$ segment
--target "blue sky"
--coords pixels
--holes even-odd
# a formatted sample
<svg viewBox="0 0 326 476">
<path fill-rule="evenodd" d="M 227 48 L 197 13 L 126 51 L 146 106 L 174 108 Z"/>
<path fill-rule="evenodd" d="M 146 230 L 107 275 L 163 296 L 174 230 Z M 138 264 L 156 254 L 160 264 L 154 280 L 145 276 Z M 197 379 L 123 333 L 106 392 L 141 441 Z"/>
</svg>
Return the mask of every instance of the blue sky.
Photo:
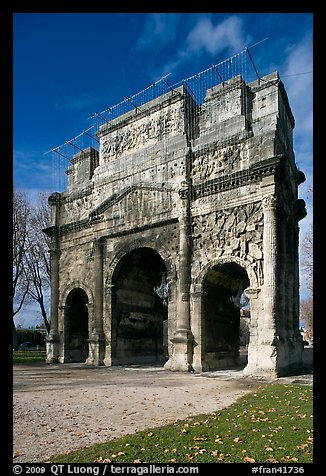
<svg viewBox="0 0 326 476">
<path fill-rule="evenodd" d="M 33 196 L 38 191 L 52 192 L 56 184 L 53 175 L 58 172 L 53 161 L 53 153 L 43 154 L 75 137 L 92 125 L 90 116 L 122 101 L 125 96 L 131 96 L 167 74 L 169 83 L 173 84 L 224 60 L 252 45 L 259 43 L 250 50 L 260 77 L 277 69 L 285 86 L 296 123 L 294 134 L 294 147 L 297 165 L 305 174 L 307 179 L 299 188 L 300 196 L 307 201 L 309 214 L 300 224 L 302 236 L 312 219 L 309 190 L 312 185 L 313 163 L 312 152 L 313 113 L 312 109 L 313 85 L 313 13 L 226 13 L 14 13 L 13 60 L 13 81 L 14 103 L 13 112 L 14 186 L 26 190 Z M 60 171 L 63 175 L 68 162 L 62 159 Z M 304 283 L 300 285 L 304 293 Z"/>
</svg>

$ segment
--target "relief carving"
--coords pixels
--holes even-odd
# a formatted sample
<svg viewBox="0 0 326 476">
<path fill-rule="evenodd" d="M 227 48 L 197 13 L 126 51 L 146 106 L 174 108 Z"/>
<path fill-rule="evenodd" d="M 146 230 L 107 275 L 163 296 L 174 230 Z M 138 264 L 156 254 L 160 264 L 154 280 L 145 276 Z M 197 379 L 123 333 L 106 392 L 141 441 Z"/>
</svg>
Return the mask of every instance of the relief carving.
<svg viewBox="0 0 326 476">
<path fill-rule="evenodd" d="M 210 150 L 206 153 L 198 157 L 194 158 L 192 172 L 192 176 L 194 180 L 201 180 L 214 179 L 222 174 L 230 174 L 234 169 L 234 164 L 240 157 L 240 149 L 239 145 L 231 145 L 220 149 Z"/>
<path fill-rule="evenodd" d="M 263 276 L 263 268 L 262 264 L 263 256 L 263 215 L 262 206 L 260 202 L 254 203 L 218 211 L 204 215 L 193 217 L 193 228 L 194 258 L 198 263 L 202 263 L 210 258 L 230 255 L 239 257 L 250 262 L 257 275 L 258 282 L 262 284 Z"/>
<path fill-rule="evenodd" d="M 123 153 L 130 150 L 139 148 L 150 143 L 151 139 L 157 141 L 164 135 L 180 132 L 181 124 L 180 110 L 176 107 L 171 106 L 167 111 L 159 111 L 148 117 L 143 118 L 137 121 L 130 126 L 125 126 L 110 134 L 109 138 L 102 140 L 101 145 L 101 153 L 104 158 L 117 157 Z"/>
</svg>

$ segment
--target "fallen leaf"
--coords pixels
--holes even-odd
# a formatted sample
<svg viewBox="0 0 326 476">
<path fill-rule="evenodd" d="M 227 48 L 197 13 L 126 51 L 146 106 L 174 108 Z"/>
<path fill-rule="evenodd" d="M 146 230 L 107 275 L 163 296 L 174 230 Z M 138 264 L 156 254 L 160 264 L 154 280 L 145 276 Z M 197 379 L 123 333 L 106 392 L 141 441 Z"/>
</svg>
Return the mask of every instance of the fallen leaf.
<svg viewBox="0 0 326 476">
<path fill-rule="evenodd" d="M 245 457 L 244 460 L 245 461 L 251 463 L 255 463 L 256 462 L 255 459 L 249 457 Z"/>
</svg>

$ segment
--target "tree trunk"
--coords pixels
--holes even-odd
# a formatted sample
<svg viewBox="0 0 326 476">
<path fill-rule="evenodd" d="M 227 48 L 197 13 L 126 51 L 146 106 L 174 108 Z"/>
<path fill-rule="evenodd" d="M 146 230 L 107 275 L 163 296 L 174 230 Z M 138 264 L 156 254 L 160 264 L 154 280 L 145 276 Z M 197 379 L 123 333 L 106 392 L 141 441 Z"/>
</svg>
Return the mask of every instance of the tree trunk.
<svg viewBox="0 0 326 476">
<path fill-rule="evenodd" d="M 14 321 L 13 322 L 13 349 L 16 350 L 18 349 L 18 337 L 17 332 Z"/>
<path fill-rule="evenodd" d="M 44 297 L 38 299 L 38 301 L 40 306 L 43 319 L 47 334 L 49 334 L 50 330 L 50 324 L 48 319 L 47 316 L 46 310 L 44 304 L 43 298 Z"/>
</svg>

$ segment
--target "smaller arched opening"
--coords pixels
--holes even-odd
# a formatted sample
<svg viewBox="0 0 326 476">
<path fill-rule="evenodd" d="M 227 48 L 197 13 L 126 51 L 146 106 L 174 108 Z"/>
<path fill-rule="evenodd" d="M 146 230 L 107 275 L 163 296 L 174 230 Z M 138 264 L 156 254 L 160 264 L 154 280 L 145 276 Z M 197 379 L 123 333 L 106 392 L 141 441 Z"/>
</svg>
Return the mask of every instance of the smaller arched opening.
<svg viewBox="0 0 326 476">
<path fill-rule="evenodd" d="M 67 296 L 65 307 L 65 361 L 72 362 L 85 362 L 88 356 L 88 339 L 89 335 L 88 328 L 88 298 L 86 292 L 80 288 L 75 288 Z"/>
<path fill-rule="evenodd" d="M 249 301 L 243 291 L 251 285 L 246 270 L 238 264 L 234 262 L 227 262 L 212 266 L 206 273 L 203 280 L 203 311 L 204 329 L 203 358 L 208 369 L 232 368 L 243 365 L 247 362 L 242 362 L 240 358 L 240 310 L 244 308 L 248 307 Z"/>
</svg>

